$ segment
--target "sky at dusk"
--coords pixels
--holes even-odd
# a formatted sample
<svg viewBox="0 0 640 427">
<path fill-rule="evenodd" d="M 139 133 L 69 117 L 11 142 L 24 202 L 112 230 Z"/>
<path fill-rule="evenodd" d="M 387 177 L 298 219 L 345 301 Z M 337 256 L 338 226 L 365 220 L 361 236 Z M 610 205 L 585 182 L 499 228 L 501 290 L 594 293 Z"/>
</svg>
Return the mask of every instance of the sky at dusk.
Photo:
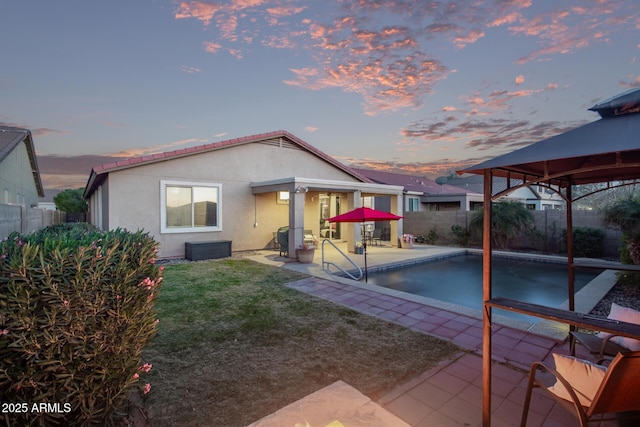
<svg viewBox="0 0 640 427">
<path fill-rule="evenodd" d="M 640 85 L 640 1 L 568 0 L 564 1 L 534 0 L 421 1 L 401 0 L 245 0 L 217 1 L 125 0 L 4 0 L 0 17 L 0 125 L 24 127 L 32 131 L 45 188 L 83 188 L 92 166 L 127 158 L 277 130 L 288 131 L 348 165 L 417 174 L 434 178 L 598 119 L 598 114 L 587 110 L 597 102 Z"/>
</svg>

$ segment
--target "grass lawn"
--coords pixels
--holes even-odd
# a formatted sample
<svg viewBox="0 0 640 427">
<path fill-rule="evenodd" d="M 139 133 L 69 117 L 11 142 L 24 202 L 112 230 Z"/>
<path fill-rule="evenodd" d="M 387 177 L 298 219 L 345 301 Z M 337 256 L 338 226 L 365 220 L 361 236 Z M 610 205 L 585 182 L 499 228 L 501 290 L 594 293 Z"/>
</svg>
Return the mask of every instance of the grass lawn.
<svg viewBox="0 0 640 427">
<path fill-rule="evenodd" d="M 374 400 L 410 378 L 425 371 L 444 358 L 451 356 L 458 348 L 446 342 L 353 311 L 288 288 L 283 284 L 305 277 L 298 273 L 236 258 L 223 260 L 170 265 L 166 267 L 158 301 L 159 331 L 152 344 L 144 353 L 145 362 L 153 363 L 153 368 L 143 379 L 151 383 L 151 392 L 144 398 L 153 426 L 244 426 L 265 416 L 290 403 L 340 379 L 346 382 Z"/>
</svg>

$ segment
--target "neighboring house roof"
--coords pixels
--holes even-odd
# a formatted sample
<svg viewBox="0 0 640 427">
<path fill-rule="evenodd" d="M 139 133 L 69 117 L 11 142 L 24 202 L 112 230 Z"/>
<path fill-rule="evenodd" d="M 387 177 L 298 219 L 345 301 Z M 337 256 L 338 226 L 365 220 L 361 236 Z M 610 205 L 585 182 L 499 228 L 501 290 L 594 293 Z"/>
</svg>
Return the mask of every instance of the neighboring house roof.
<svg viewBox="0 0 640 427">
<path fill-rule="evenodd" d="M 182 149 L 133 158 L 101 165 L 93 167 L 84 192 L 84 197 L 88 198 L 98 185 L 99 186 L 105 176 L 110 172 L 126 169 L 198 154 L 250 143 L 270 141 L 274 143 L 280 143 L 281 139 L 286 142 L 293 144 L 313 154 L 347 173 L 357 179 L 363 182 L 371 182 L 370 180 L 330 156 L 326 154 L 294 135 L 284 130 L 275 131 L 248 136 Z"/>
<path fill-rule="evenodd" d="M 476 193 L 482 193 L 484 186 L 484 176 L 480 175 L 468 175 L 460 177 L 447 177 L 447 182 L 454 186 L 468 189 Z M 524 186 L 530 193 L 532 198 L 551 200 L 562 202 L 561 197 L 557 195 L 557 193 L 548 189 L 544 192 L 548 195 L 543 198 L 541 193 L 535 191 L 529 186 Z M 507 190 L 507 178 L 493 176 L 493 194 L 497 194 Z M 521 179 L 511 179 L 511 187 L 518 187 L 523 183 Z"/>
<path fill-rule="evenodd" d="M 43 187 L 38 166 L 31 132 L 27 129 L 12 127 L 0 126 L 0 162 L 2 162 L 17 146 L 23 142 L 25 143 L 37 192 L 39 197 L 44 197 L 44 192 Z"/>
<path fill-rule="evenodd" d="M 367 169 L 351 168 L 356 172 L 368 178 L 375 183 L 402 186 L 404 187 L 405 192 L 409 192 L 420 193 L 425 195 L 446 194 L 461 194 L 472 193 L 475 191 L 446 184 L 441 185 L 433 180 L 427 178 L 413 175 L 387 172 Z"/>
<path fill-rule="evenodd" d="M 467 189 L 474 193 L 483 194 L 484 188 L 484 177 L 481 175 L 467 175 L 462 177 L 454 176 L 445 178 L 447 183 L 457 187 Z M 500 177 L 493 177 L 493 185 L 494 193 L 498 193 L 507 190 L 507 179 Z M 511 186 L 514 187 L 523 184 L 521 180 L 511 179 Z"/>
<path fill-rule="evenodd" d="M 58 189 L 45 189 L 44 192 L 43 199 L 39 201 L 41 202 L 39 203 L 54 203 L 54 197 L 58 195 L 62 190 Z"/>
</svg>

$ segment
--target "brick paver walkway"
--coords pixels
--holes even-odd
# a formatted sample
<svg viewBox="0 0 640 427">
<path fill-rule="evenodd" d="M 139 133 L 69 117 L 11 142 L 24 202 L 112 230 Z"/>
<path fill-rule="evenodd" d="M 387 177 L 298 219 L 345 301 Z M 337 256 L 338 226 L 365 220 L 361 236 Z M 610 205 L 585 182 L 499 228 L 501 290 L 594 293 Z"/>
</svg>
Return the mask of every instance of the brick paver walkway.
<svg viewBox="0 0 640 427">
<path fill-rule="evenodd" d="M 292 288 L 382 319 L 402 325 L 416 331 L 449 340 L 466 350 L 453 359 L 444 362 L 381 398 L 378 403 L 414 427 L 465 426 L 482 426 L 482 322 L 478 319 L 394 296 L 379 293 L 373 290 L 316 277 L 309 277 L 287 284 Z M 543 360 L 553 366 L 551 353 L 568 354 L 568 344 L 494 323 L 492 342 L 494 364 L 492 370 L 492 426 L 508 426 L 519 425 L 526 387 L 527 371 L 532 362 Z M 534 393 L 527 426 L 576 426 L 580 424 L 566 410 L 542 394 Z M 577 354 L 582 357 L 588 358 L 587 354 Z"/>
</svg>

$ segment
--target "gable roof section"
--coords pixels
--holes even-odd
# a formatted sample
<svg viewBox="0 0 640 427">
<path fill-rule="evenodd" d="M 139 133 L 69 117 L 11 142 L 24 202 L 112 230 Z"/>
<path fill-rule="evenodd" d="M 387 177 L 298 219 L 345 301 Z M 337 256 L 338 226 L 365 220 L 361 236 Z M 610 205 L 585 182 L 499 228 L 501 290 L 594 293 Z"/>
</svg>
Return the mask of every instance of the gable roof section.
<svg viewBox="0 0 640 427">
<path fill-rule="evenodd" d="M 140 166 L 213 151 L 235 146 L 259 142 L 271 142 L 275 143 L 287 142 L 313 154 L 359 180 L 363 182 L 372 182 L 368 179 L 350 168 L 306 142 L 285 130 L 276 131 L 248 136 L 182 149 L 133 158 L 101 165 L 93 167 L 84 192 L 84 197 L 88 198 L 109 172 L 132 168 Z"/>
<path fill-rule="evenodd" d="M 445 184 L 441 185 L 430 179 L 413 175 L 387 172 L 375 170 L 352 168 L 356 172 L 368 178 L 375 183 L 402 186 L 404 187 L 405 192 L 411 192 L 420 193 L 425 195 L 444 194 L 458 194 L 473 193 L 473 191 L 451 185 Z"/>
<path fill-rule="evenodd" d="M 26 146 L 32 173 L 37 191 L 39 197 L 44 197 L 44 191 L 37 162 L 32 136 L 30 130 L 21 128 L 2 126 L 0 126 L 0 163 L 21 143 L 24 142 Z"/>
<path fill-rule="evenodd" d="M 465 188 L 474 193 L 483 194 L 484 184 L 484 177 L 481 175 L 467 175 L 460 177 L 448 177 L 447 180 L 451 185 L 461 188 Z M 509 181 L 506 178 L 493 176 L 493 180 L 492 185 L 496 192 L 507 191 Z M 522 184 L 522 180 L 514 179 L 510 179 L 510 187 L 518 186 Z"/>
</svg>

